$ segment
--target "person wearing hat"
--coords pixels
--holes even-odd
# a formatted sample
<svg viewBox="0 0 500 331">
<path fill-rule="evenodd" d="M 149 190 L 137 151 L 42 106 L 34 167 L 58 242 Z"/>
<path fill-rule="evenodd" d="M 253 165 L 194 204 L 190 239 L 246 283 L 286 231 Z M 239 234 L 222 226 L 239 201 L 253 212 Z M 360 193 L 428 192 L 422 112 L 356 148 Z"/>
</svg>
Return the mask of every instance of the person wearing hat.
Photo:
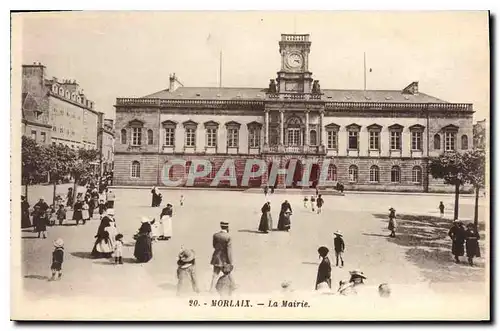
<svg viewBox="0 0 500 331">
<path fill-rule="evenodd" d="M 137 260 L 137 261 L 141 263 L 145 263 L 151 260 L 153 256 L 152 247 L 152 242 L 151 233 L 152 229 L 151 227 L 151 223 L 149 219 L 144 216 L 141 221 L 142 224 L 136 237 L 136 241 L 134 251 L 134 256 Z M 154 222 L 155 220 L 151 221 Z"/>
<path fill-rule="evenodd" d="M 62 239 L 58 238 L 54 243 L 54 250 L 52 254 L 52 262 L 51 267 L 52 277 L 48 280 L 52 281 L 56 280 L 56 274 L 57 276 L 57 280 L 60 280 L 62 275 L 62 265 L 64 258 L 64 243 Z"/>
<path fill-rule="evenodd" d="M 448 235 L 452 241 L 452 249 L 451 247 L 452 254 L 455 258 L 455 263 L 460 263 L 459 257 L 464 256 L 465 229 L 464 229 L 462 224 L 457 218 L 453 223 L 453 224 L 448 233 Z"/>
<path fill-rule="evenodd" d="M 159 231 L 159 240 L 167 240 L 171 238 L 173 234 L 172 228 L 172 224 L 173 208 L 172 204 L 168 203 L 167 205 L 162 211 L 160 215 L 160 219 L 159 224 L 160 222 Z"/>
<path fill-rule="evenodd" d="M 34 205 L 34 207 L 39 206 L 40 210 L 44 213 L 49 209 L 49 206 L 45 201 L 43 197 L 41 197 L 38 202 Z"/>
<path fill-rule="evenodd" d="M 334 241 L 334 246 L 336 261 L 336 265 L 338 268 L 339 264 L 339 258 L 341 263 L 341 267 L 343 267 L 344 266 L 343 253 L 345 249 L 345 243 L 342 234 L 339 230 L 334 233 L 335 236 Z"/>
<path fill-rule="evenodd" d="M 108 209 L 107 214 L 102 218 L 96 234 L 94 238 L 96 238 L 91 254 L 92 258 L 110 258 L 114 250 L 113 241 L 110 237 L 110 233 L 108 232 L 110 228 L 114 222 L 114 209 Z"/>
<path fill-rule="evenodd" d="M 214 251 L 210 262 L 213 267 L 213 274 L 211 283 L 210 287 L 210 291 L 214 291 L 216 283 L 221 272 L 223 267 L 228 264 L 233 265 L 232 252 L 232 247 L 231 238 L 229 234 L 229 223 L 222 221 L 220 224 L 221 230 L 213 235 L 213 245 Z"/>
<path fill-rule="evenodd" d="M 342 295 L 358 294 L 357 293 L 357 289 L 355 288 L 361 285 L 364 285 L 364 279 L 366 279 L 366 276 L 361 271 L 357 270 L 354 270 L 349 272 L 350 274 L 350 278 L 349 282 L 340 282 L 339 285 L 338 293 Z"/>
<path fill-rule="evenodd" d="M 72 219 L 76 221 L 76 225 L 79 225 L 79 221 L 83 220 L 84 225 L 85 224 L 85 220 L 83 218 L 83 199 L 79 198 L 78 198 L 77 202 L 74 204 L 73 209 L 73 214 Z"/>
<path fill-rule="evenodd" d="M 262 214 L 260 220 L 258 231 L 265 233 L 267 233 L 272 230 L 272 221 L 271 210 L 271 206 L 269 201 L 267 201 L 263 206 L 261 209 Z"/>
<path fill-rule="evenodd" d="M 331 265 L 330 261 L 328 257 L 329 250 L 326 246 L 322 246 L 318 248 L 318 253 L 321 259 L 322 259 L 318 267 L 317 277 L 315 286 L 315 290 L 321 289 L 321 283 L 326 283 L 328 286 L 328 288 L 331 288 Z"/>
<path fill-rule="evenodd" d="M 282 204 L 279 216 L 278 225 L 278 230 L 283 231 L 289 231 L 291 226 L 291 221 L 290 219 L 292 212 L 291 206 L 287 199 Z"/>
<path fill-rule="evenodd" d="M 389 216 L 389 221 L 388 228 L 391 232 L 389 236 L 391 237 L 395 237 L 396 224 L 396 220 L 395 217 L 396 217 L 395 213 L 395 209 L 391 207 L 389 210 L 390 211 Z"/>
<path fill-rule="evenodd" d="M 470 266 L 474 266 L 473 259 L 475 257 L 480 257 L 480 251 L 479 242 L 480 236 L 474 224 L 470 222 L 467 226 L 467 230 L 465 232 L 465 244 L 468 261 Z"/>
<path fill-rule="evenodd" d="M 32 226 L 30 218 L 30 212 L 29 210 L 30 206 L 25 197 L 26 196 L 21 196 L 21 210 L 22 214 L 21 221 L 21 228 L 29 228 Z"/>
<path fill-rule="evenodd" d="M 177 289 L 177 296 L 181 295 L 194 292 L 199 294 L 199 289 L 197 284 L 195 266 L 195 252 L 190 249 L 182 249 L 178 257 L 177 266 L 178 264 L 177 273 L 178 280 Z"/>
<path fill-rule="evenodd" d="M 115 199 L 115 195 L 113 191 L 111 189 L 107 189 L 106 198 L 107 204 L 107 208 L 114 208 Z"/>
</svg>

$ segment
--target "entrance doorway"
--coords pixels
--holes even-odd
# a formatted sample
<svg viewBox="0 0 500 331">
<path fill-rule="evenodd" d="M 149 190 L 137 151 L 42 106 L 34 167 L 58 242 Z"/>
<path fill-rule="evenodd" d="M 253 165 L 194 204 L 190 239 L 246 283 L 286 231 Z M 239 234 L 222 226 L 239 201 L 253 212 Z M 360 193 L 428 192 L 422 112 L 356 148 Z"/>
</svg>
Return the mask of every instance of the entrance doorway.
<svg viewBox="0 0 500 331">
<path fill-rule="evenodd" d="M 311 170 L 309 181 L 311 182 L 311 186 L 312 188 L 316 188 L 318 184 L 319 180 L 320 173 L 320 169 L 319 165 L 315 163 L 315 164 L 312 165 Z"/>
</svg>

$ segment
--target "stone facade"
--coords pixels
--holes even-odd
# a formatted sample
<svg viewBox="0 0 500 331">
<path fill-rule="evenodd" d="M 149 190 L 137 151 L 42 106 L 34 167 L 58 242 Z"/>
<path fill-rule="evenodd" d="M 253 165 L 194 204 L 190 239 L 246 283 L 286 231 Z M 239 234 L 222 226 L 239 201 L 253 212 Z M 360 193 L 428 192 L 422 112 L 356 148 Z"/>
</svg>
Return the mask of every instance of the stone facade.
<svg viewBox="0 0 500 331">
<path fill-rule="evenodd" d="M 169 88 L 141 98 L 117 98 L 116 109 L 115 165 L 114 180 L 115 185 L 163 185 L 163 179 L 167 174 L 171 179 L 185 176 L 189 171 L 178 165 L 172 167 L 168 174 L 162 173 L 172 160 L 191 162 L 195 160 L 209 161 L 212 168 L 210 173 L 194 181 L 194 186 L 210 186 L 215 175 L 227 158 L 235 162 L 235 177 L 238 187 L 257 187 L 271 185 L 286 186 L 285 175 L 279 174 L 273 183 L 268 171 L 246 183 L 242 183 L 246 162 L 253 159 L 262 160 L 269 167 L 287 168 L 289 164 L 297 164 L 295 171 L 291 170 L 292 186 L 297 186 L 307 163 L 313 164 L 309 180 L 311 187 L 318 184 L 319 171 L 327 160 L 331 165 L 327 175 L 331 185 L 340 181 L 349 190 L 412 191 L 446 190 L 447 187 L 428 177 L 428 159 L 451 150 L 465 151 L 472 148 L 472 105 L 449 103 L 421 92 L 416 81 L 399 91 L 377 90 L 339 90 L 321 89 L 319 82 L 312 79 L 312 73 L 308 71 L 310 44 L 309 35 L 283 35 L 279 47 L 282 63 L 276 80 L 271 80 L 268 88 L 192 88 L 182 86 L 175 75 L 171 76 Z M 231 185 L 231 180 L 217 183 L 218 187 Z M 185 177 L 177 185 L 188 185 Z"/>
</svg>

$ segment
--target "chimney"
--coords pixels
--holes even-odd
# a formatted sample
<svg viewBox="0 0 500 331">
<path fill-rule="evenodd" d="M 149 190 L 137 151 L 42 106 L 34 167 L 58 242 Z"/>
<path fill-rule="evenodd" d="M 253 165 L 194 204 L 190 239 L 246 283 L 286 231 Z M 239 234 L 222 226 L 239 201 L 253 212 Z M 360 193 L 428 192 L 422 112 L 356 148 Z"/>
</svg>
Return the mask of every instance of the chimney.
<svg viewBox="0 0 500 331">
<path fill-rule="evenodd" d="M 183 86 L 183 85 L 177 78 L 174 72 L 173 74 L 169 76 L 169 92 L 174 92 L 179 86 Z"/>
<path fill-rule="evenodd" d="M 402 93 L 405 94 L 417 95 L 418 93 L 418 81 L 415 81 L 413 82 L 403 89 Z"/>
</svg>

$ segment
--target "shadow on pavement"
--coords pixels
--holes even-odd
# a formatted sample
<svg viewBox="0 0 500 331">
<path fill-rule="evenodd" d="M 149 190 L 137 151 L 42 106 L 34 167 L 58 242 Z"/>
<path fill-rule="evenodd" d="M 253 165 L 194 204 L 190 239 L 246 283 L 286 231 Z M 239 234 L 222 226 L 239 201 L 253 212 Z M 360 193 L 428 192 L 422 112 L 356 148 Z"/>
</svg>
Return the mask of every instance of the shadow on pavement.
<svg viewBox="0 0 500 331">
<path fill-rule="evenodd" d="M 388 241 L 408 248 L 406 252 L 406 259 L 421 269 L 422 275 L 428 280 L 432 282 L 463 282 L 464 280 L 471 281 L 485 281 L 485 272 L 484 268 L 485 264 L 483 259 L 475 259 L 475 267 L 470 267 L 466 262 L 466 256 L 461 258 L 462 263 L 458 264 L 455 263 L 451 254 L 451 241 L 448 236 L 448 232 L 452 225 L 452 220 L 443 218 L 425 215 L 416 215 L 396 214 L 397 226 L 396 237 L 392 238 L 381 234 L 369 234 L 365 233 L 362 235 L 386 237 Z M 382 221 L 384 225 L 383 231 L 387 231 L 388 218 L 388 214 L 373 214 L 374 217 Z M 481 232 L 481 239 L 480 243 L 482 253 L 484 250 L 483 240 L 485 236 Z M 484 224 L 479 223 L 480 232 L 484 231 Z M 462 220 L 466 225 L 471 220 Z"/>
<path fill-rule="evenodd" d="M 48 276 L 34 275 L 27 275 L 23 277 L 29 279 L 45 280 L 49 280 L 49 277 Z"/>
<path fill-rule="evenodd" d="M 243 233 L 249 233 L 260 234 L 264 234 L 266 233 L 255 230 L 245 229 L 241 229 L 243 230 L 238 230 L 238 232 Z M 273 231 L 275 230 L 270 230 L 270 232 Z"/>
<path fill-rule="evenodd" d="M 73 256 L 84 259 L 94 259 L 91 254 L 91 252 L 71 252 L 70 254 Z"/>
<path fill-rule="evenodd" d="M 302 264 L 309 265 L 319 265 L 319 262 L 302 262 Z"/>
</svg>

